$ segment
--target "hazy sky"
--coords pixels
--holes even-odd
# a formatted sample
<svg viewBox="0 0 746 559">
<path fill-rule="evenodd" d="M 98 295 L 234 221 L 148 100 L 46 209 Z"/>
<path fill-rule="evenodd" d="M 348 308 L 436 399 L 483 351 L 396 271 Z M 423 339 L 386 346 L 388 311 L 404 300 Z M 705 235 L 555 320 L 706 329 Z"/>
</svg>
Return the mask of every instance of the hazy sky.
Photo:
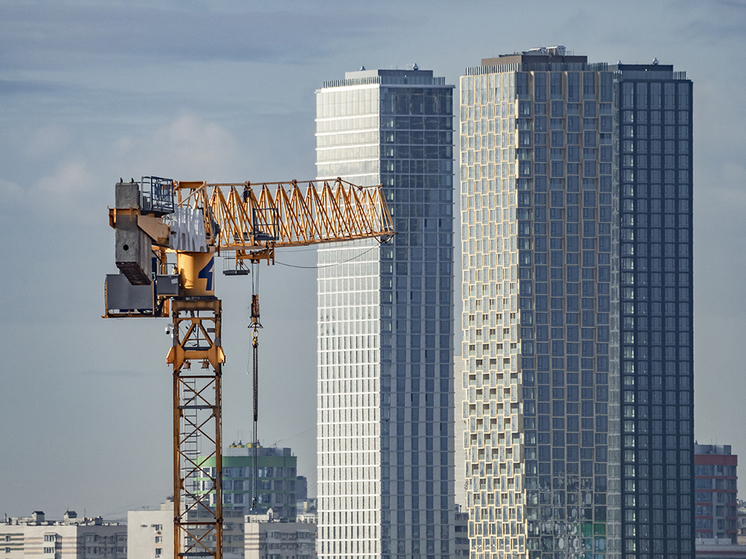
<svg viewBox="0 0 746 559">
<path fill-rule="evenodd" d="M 670 62 L 694 80 L 695 404 L 697 440 L 733 445 L 734 452 L 745 455 L 746 334 L 746 157 L 746 3 L 742 1 L 541 1 L 527 2 L 349 1 L 205 2 L 0 0 L 0 231 L 3 272 L 0 296 L 0 346 L 3 358 L 0 399 L 0 512 L 18 517 L 39 509 L 57 518 L 67 509 L 121 519 L 129 509 L 156 505 L 171 492 L 171 371 L 164 361 L 170 341 L 164 334 L 165 320 L 102 320 L 104 274 L 114 272 L 114 232 L 108 226 L 107 205 L 113 205 L 115 181 L 152 174 L 183 180 L 268 181 L 314 178 L 314 92 L 326 80 L 342 78 L 346 70 L 418 66 L 456 84 L 465 67 L 479 65 L 481 58 L 558 43 L 594 62 Z M 262 269 L 261 398 L 260 438 L 264 445 L 291 446 L 299 458 L 299 474 L 309 476 L 311 494 L 315 494 L 316 271 L 279 265 Z M 249 439 L 251 389 L 248 374 L 248 279 L 220 277 L 216 292 L 224 301 L 224 440 Z M 304 267 L 316 263 L 313 250 L 278 252 L 278 262 Z"/>
</svg>

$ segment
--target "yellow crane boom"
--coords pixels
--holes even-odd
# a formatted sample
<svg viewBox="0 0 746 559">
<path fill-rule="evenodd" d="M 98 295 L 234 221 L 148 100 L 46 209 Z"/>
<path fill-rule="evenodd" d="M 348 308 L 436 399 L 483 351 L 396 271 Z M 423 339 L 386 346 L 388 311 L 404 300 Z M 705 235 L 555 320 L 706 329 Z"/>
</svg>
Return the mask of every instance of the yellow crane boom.
<svg viewBox="0 0 746 559">
<path fill-rule="evenodd" d="M 245 261 L 274 263 L 275 248 L 374 238 L 384 242 L 394 235 L 392 220 L 381 186 L 361 187 L 342 180 L 268 183 L 210 183 L 199 181 L 176 181 L 158 177 L 143 177 L 141 181 L 119 182 L 116 186 L 116 206 L 109 209 L 110 225 L 116 230 L 115 253 L 119 274 L 107 275 L 105 286 L 105 318 L 144 317 L 172 317 L 166 332 L 173 338 L 167 361 L 173 368 L 174 557 L 203 557 L 222 558 L 222 365 L 226 359 L 221 346 L 222 303 L 214 294 L 214 255 L 234 257 L 233 267 L 224 272 L 236 275 L 249 274 Z M 253 293 L 251 309 L 254 360 L 254 455 L 253 500 L 257 505 L 257 397 L 259 304 L 257 295 Z M 176 262 L 168 262 L 169 254 L 175 254 Z M 215 467 L 207 467 L 207 460 L 213 460 Z"/>
<path fill-rule="evenodd" d="M 212 217 L 220 229 L 213 235 L 216 252 L 235 251 L 240 254 L 266 249 L 269 244 L 278 247 L 301 246 L 338 241 L 390 236 L 393 232 L 392 221 L 380 187 L 360 187 L 337 178 L 331 184 L 327 181 L 317 182 L 261 183 L 258 197 L 250 183 L 216 184 L 188 182 L 176 182 L 176 188 L 180 195 L 180 205 L 192 202 L 198 207 L 209 208 L 211 214 L 204 217 L 207 224 Z M 305 195 L 299 187 L 306 184 Z"/>
</svg>

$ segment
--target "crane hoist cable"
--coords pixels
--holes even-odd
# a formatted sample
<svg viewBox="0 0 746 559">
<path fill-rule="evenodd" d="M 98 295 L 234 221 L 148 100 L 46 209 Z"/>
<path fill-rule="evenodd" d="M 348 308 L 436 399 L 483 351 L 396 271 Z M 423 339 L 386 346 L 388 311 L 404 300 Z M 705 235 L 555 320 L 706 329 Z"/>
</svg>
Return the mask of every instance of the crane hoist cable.
<svg viewBox="0 0 746 559">
<path fill-rule="evenodd" d="M 251 280 L 252 290 L 250 312 L 251 317 L 252 339 L 252 376 L 253 398 L 253 423 L 252 446 L 253 460 L 252 483 L 252 510 L 256 509 L 258 501 L 258 448 L 259 444 L 258 435 L 258 411 L 259 371 L 259 346 L 258 331 L 262 326 L 260 320 L 259 293 L 259 265 L 257 261 L 252 261 L 251 266 Z"/>
</svg>

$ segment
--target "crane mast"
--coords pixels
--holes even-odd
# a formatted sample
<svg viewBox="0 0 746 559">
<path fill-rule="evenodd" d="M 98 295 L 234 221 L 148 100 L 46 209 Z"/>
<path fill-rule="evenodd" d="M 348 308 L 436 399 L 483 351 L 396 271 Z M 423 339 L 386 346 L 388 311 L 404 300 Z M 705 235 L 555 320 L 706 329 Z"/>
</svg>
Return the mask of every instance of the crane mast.
<svg viewBox="0 0 746 559">
<path fill-rule="evenodd" d="M 260 183 L 210 183 L 198 181 L 179 181 L 151 176 L 116 184 L 116 206 L 109 209 L 109 223 L 115 230 L 115 257 L 119 273 L 106 276 L 104 318 L 172 318 L 166 330 L 173 340 L 166 360 L 173 372 L 174 557 L 210 557 L 222 559 L 222 366 L 226 359 L 221 344 L 222 301 L 214 294 L 215 255 L 222 256 L 228 261 L 227 275 L 249 275 L 249 264 L 274 263 L 276 248 L 374 238 L 386 243 L 394 234 L 392 219 L 381 186 L 360 187 L 339 179 L 333 181 Z M 252 293 L 251 316 L 254 388 L 254 443 L 253 508 L 257 500 L 256 451 L 258 348 L 259 309 L 258 294 Z M 215 467 L 206 467 L 207 460 L 214 460 Z"/>
</svg>

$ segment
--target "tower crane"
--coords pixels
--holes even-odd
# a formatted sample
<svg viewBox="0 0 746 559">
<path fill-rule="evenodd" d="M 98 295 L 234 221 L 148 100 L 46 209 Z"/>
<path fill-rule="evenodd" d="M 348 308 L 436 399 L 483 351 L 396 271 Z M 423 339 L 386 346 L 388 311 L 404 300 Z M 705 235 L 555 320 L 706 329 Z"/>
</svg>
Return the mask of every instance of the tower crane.
<svg viewBox="0 0 746 559">
<path fill-rule="evenodd" d="M 386 243 L 394 234 L 392 220 L 381 186 L 361 187 L 342 180 L 264 183 L 255 186 L 250 183 L 210 183 L 199 181 L 179 181 L 149 175 L 138 181 L 120 182 L 115 185 L 115 207 L 109 209 L 109 223 L 115 230 L 115 260 L 120 273 L 107 275 L 105 283 L 105 318 L 172 318 L 165 332 L 173 337 L 167 361 L 173 368 L 174 557 L 210 557 L 222 559 L 222 364 L 226 361 L 221 342 L 222 305 L 214 290 L 215 256 L 223 256 L 228 264 L 226 275 L 247 275 L 258 263 L 274 264 L 276 248 L 374 238 Z M 251 314 L 254 389 L 253 408 L 253 507 L 257 498 L 258 330 L 261 326 L 258 293 L 252 289 Z M 205 467 L 205 461 L 214 458 L 215 468 Z"/>
</svg>

